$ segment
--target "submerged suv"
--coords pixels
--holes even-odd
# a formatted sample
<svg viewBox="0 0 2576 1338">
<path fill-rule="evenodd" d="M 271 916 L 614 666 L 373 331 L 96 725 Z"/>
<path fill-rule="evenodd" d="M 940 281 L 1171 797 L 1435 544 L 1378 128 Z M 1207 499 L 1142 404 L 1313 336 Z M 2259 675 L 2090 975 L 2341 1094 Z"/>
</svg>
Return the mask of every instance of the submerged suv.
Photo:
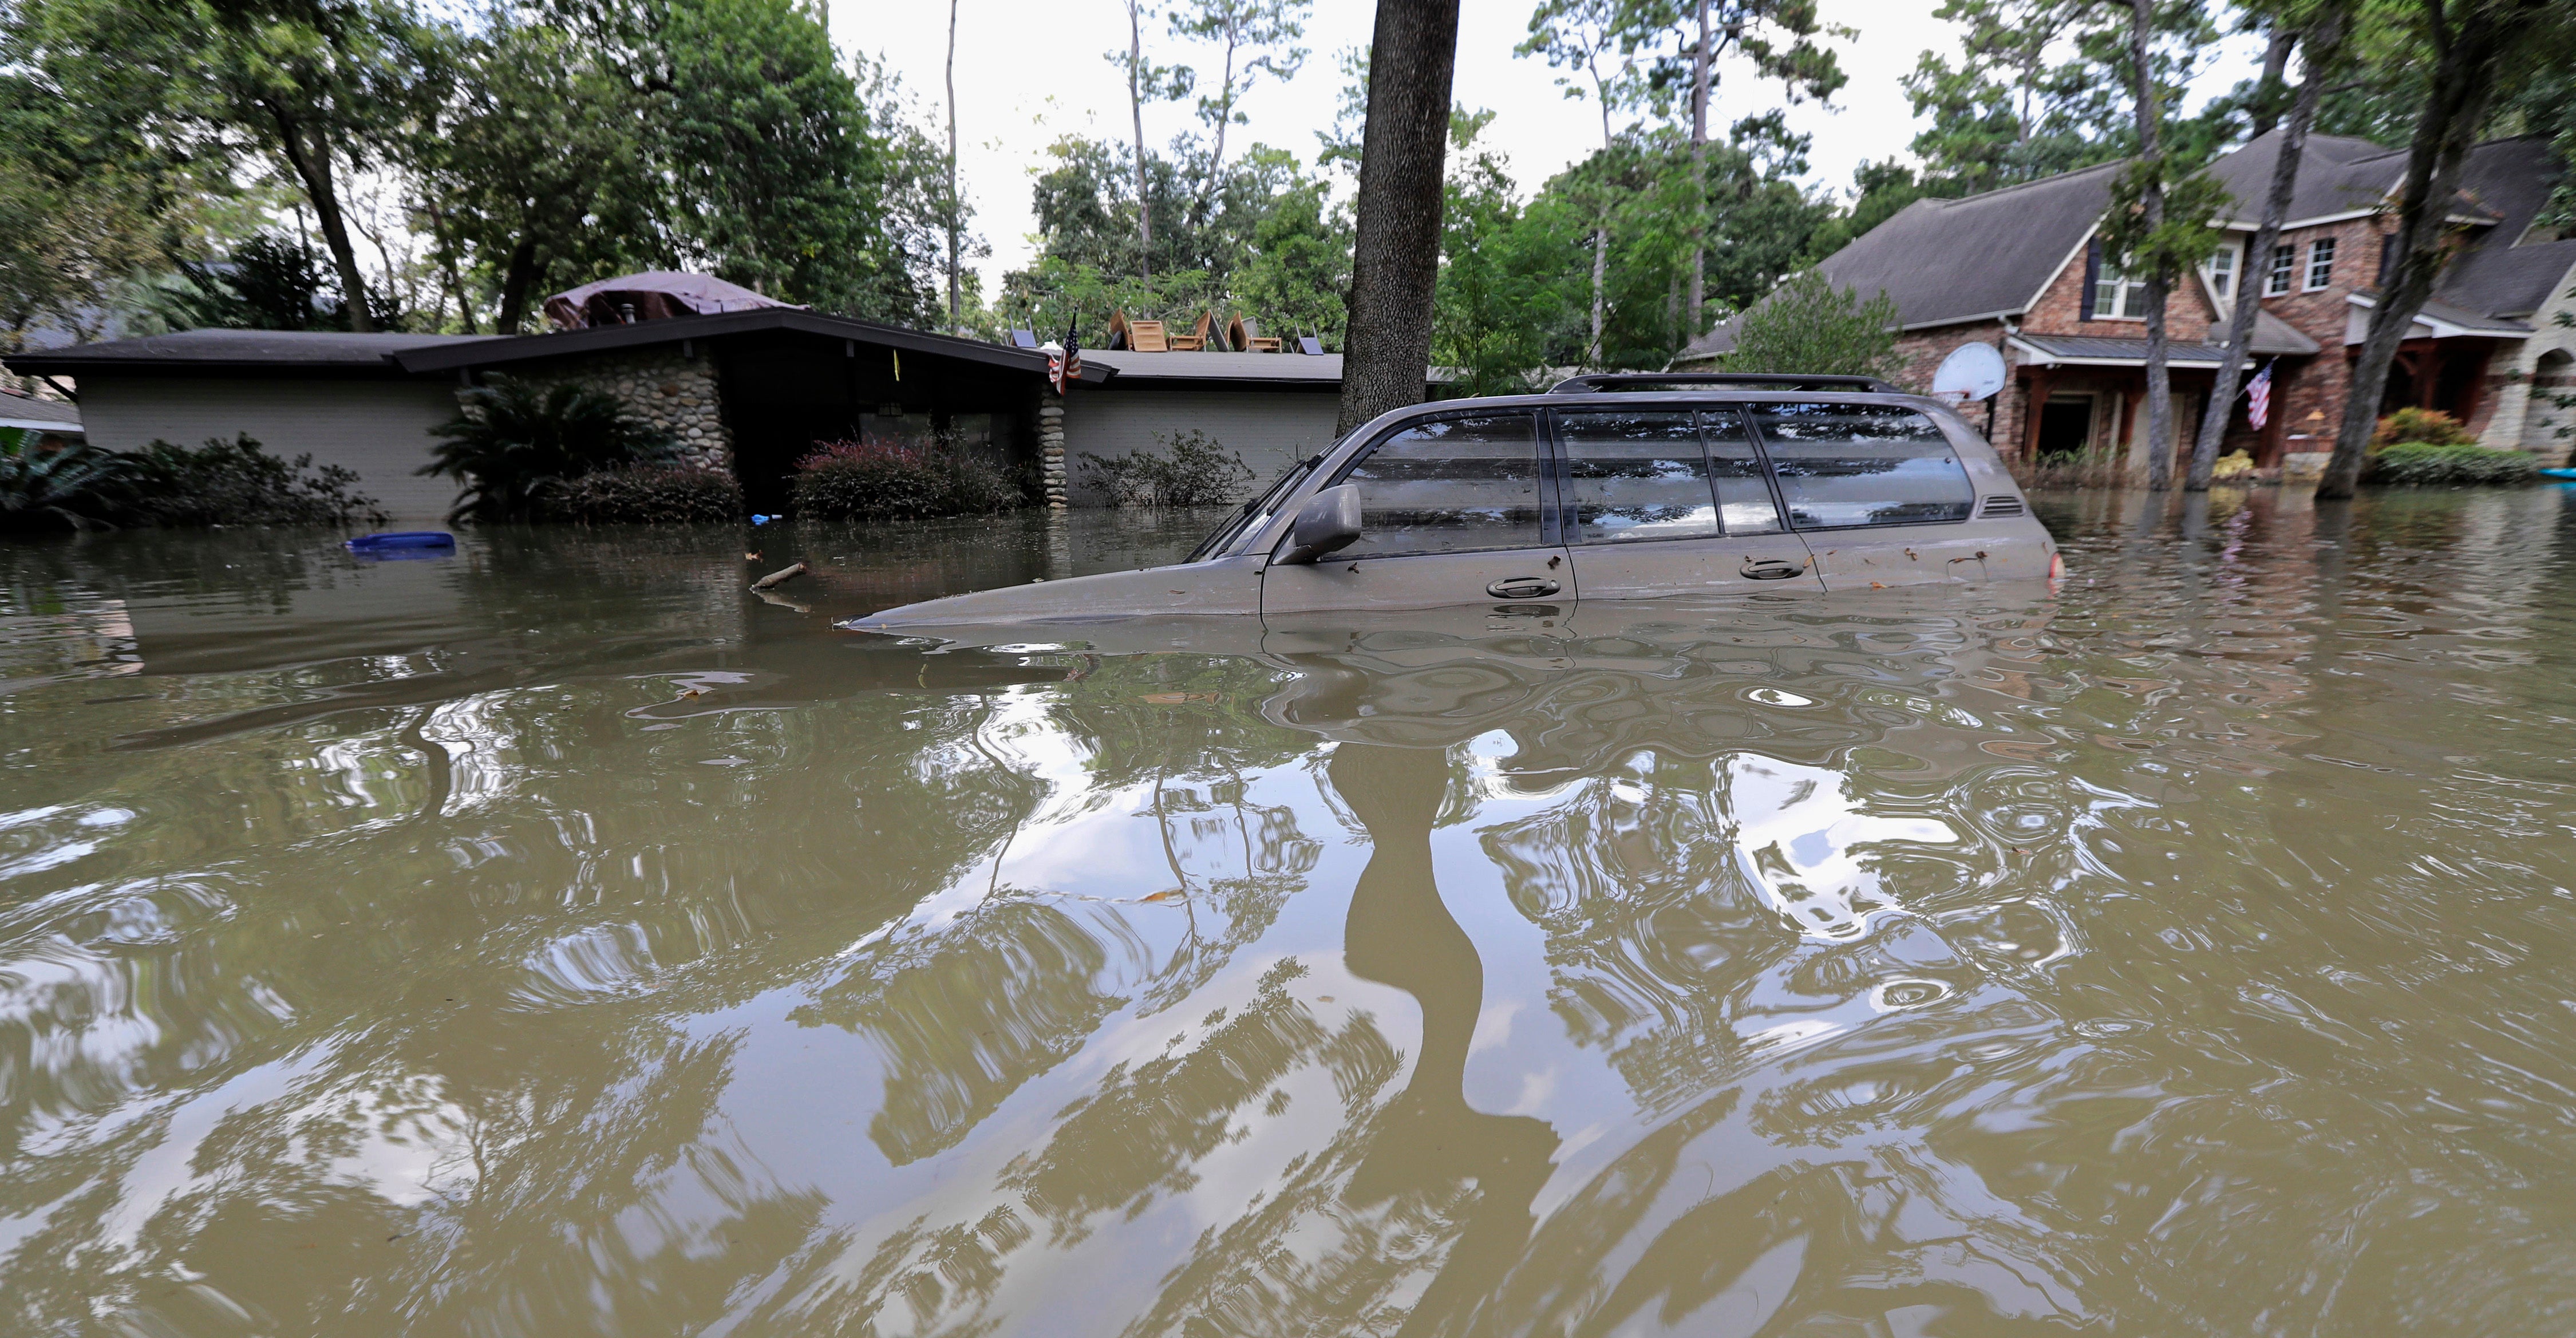
<svg viewBox="0 0 2576 1338">
<path fill-rule="evenodd" d="M 1575 377 L 1540 395 L 1438 401 L 1385 414 L 1292 469 L 1224 522 L 1182 564 L 959 595 L 886 610 L 845 624 L 861 631 L 1182 613 L 1280 615 L 1545 601 L 1549 604 L 1748 592 L 1887 588 L 1906 584 L 2048 578 L 2057 550 L 1991 447 L 1947 406 L 1866 377 L 1624 374 Z"/>
</svg>

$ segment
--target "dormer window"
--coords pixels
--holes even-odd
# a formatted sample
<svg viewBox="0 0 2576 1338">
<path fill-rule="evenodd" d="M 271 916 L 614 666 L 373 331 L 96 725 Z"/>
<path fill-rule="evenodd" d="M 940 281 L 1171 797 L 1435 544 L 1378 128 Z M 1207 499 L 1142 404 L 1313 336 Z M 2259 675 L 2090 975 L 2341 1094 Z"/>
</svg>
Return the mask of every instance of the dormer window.
<svg viewBox="0 0 2576 1338">
<path fill-rule="evenodd" d="M 2270 296 L 2284 295 L 2290 292 L 2297 263 L 2297 248 L 2292 245 L 2278 245 L 2273 248 L 2266 276 L 2265 295 Z"/>
<path fill-rule="evenodd" d="M 2095 287 L 2093 309 L 2095 319 L 2143 319 L 2146 313 L 2145 280 L 2129 278 L 2119 269 L 2106 261 L 2100 267 Z"/>
<path fill-rule="evenodd" d="M 2336 250 L 2336 240 L 2330 237 L 2316 240 L 2310 245 L 2304 285 L 2305 291 L 2315 291 L 2327 287 L 2331 279 Z"/>
</svg>

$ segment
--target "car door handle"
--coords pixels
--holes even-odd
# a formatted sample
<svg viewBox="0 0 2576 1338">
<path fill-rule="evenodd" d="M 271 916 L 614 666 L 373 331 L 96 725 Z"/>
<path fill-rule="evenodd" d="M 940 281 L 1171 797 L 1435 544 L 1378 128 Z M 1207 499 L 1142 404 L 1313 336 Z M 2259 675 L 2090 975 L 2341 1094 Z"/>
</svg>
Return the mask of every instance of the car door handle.
<svg viewBox="0 0 2576 1338">
<path fill-rule="evenodd" d="M 1795 564 L 1782 559 L 1755 559 L 1747 556 L 1740 569 L 1740 574 L 1746 578 L 1756 580 L 1779 580 L 1792 578 L 1803 574 L 1807 569 L 1806 564 Z"/>
<path fill-rule="evenodd" d="M 1552 579 L 1536 576 L 1517 576 L 1500 579 L 1486 587 L 1488 595 L 1502 599 L 1526 599 L 1547 597 L 1557 594 L 1561 588 L 1560 584 Z"/>
</svg>

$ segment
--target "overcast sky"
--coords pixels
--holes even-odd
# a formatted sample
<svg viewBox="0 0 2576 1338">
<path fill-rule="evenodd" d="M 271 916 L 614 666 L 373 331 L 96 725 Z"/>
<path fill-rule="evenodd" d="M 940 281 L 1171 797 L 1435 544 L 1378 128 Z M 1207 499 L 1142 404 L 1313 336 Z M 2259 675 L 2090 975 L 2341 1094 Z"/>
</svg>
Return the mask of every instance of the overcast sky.
<svg viewBox="0 0 2576 1338">
<path fill-rule="evenodd" d="M 1103 54 L 1127 43 L 1124 0 L 958 0 L 957 83 L 961 175 L 991 257 L 977 265 L 991 293 L 1004 270 L 1025 266 L 1032 250 L 1031 184 L 1049 142 L 1068 132 L 1130 139 L 1124 80 Z M 1858 161 L 1902 155 L 1916 128 L 1899 81 L 1926 48 L 1950 53 L 1958 42 L 1955 28 L 1930 16 L 1938 0 L 1822 0 L 1825 19 L 1861 30 L 1858 40 L 1837 47 L 1850 81 L 1827 110 L 1808 103 L 1790 110 L 1792 125 L 1814 137 L 1812 182 L 1845 190 Z M 1599 120 L 1590 103 L 1565 100 L 1545 62 L 1511 54 L 1526 34 L 1530 0 L 1464 0 L 1455 99 L 1498 113 L 1485 138 L 1505 153 L 1524 193 L 1599 145 Z M 1251 125 L 1235 129 L 1228 148 L 1257 141 L 1292 150 L 1311 163 L 1320 131 L 1332 123 L 1340 82 L 1334 53 L 1368 44 L 1375 6 L 1367 0 L 1317 0 L 1304 43 L 1314 52 L 1295 82 L 1259 87 L 1243 102 Z M 947 54 L 949 6 L 939 0 L 828 0 L 832 36 L 841 47 L 882 57 L 930 115 L 944 119 L 943 62 Z M 1725 70 L 1712 116 L 1714 126 L 1778 104 L 1778 84 L 1757 84 L 1741 68 Z M 2196 98 L 2203 99 L 2252 74 L 2260 44 L 2240 36 L 2208 64 Z M 1158 148 L 1194 121 L 1188 104 L 1162 104 L 1146 109 L 1146 138 Z M 1166 64 L 1209 58 L 1148 21 L 1148 58 Z"/>
</svg>

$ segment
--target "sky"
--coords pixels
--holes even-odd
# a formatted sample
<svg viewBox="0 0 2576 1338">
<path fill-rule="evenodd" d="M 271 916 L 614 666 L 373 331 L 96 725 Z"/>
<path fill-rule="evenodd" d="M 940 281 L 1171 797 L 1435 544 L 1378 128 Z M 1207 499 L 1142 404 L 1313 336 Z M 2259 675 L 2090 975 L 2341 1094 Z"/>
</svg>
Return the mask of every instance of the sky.
<svg viewBox="0 0 2576 1338">
<path fill-rule="evenodd" d="M 1104 56 L 1127 45 L 1124 0 L 957 0 L 958 170 L 990 256 L 974 264 L 991 293 L 1006 270 L 1024 267 L 1032 254 L 1031 186 L 1049 143 L 1068 132 L 1130 140 L 1124 77 Z M 1901 156 L 1917 129 L 1899 81 L 1925 50 L 1956 51 L 1958 30 L 1932 15 L 1938 0 L 1821 0 L 1825 20 L 1860 30 L 1858 40 L 1836 44 L 1848 81 L 1828 109 L 1809 102 L 1787 110 L 1793 129 L 1813 136 L 1810 183 L 1845 191 L 1859 161 Z M 1496 112 L 1484 141 L 1502 151 L 1525 193 L 1599 145 L 1601 124 L 1592 103 L 1566 100 L 1546 62 L 1512 55 L 1526 35 L 1531 0 L 1464 0 L 1454 96 L 1462 105 Z M 1375 9 L 1370 0 L 1316 0 L 1304 44 L 1313 52 L 1294 82 L 1259 86 L 1242 102 L 1251 123 L 1231 131 L 1228 150 L 1256 141 L 1292 150 L 1311 163 L 1320 131 L 1332 125 L 1341 81 L 1334 53 L 1368 44 Z M 831 36 L 844 49 L 876 56 L 897 75 L 930 122 L 945 127 L 944 62 L 948 54 L 949 6 L 934 0 L 827 0 Z M 1780 104 L 1779 85 L 1756 83 L 1740 65 L 1723 69 L 1710 119 L 1714 128 Z M 2251 75 L 2260 57 L 2259 42 L 2240 35 L 2206 65 L 2193 105 Z M 1149 16 L 1145 34 L 1148 60 L 1169 64 L 1192 58 L 1208 69 L 1209 49 L 1194 50 Z M 1146 137 L 1157 148 L 1196 121 L 1187 102 L 1146 108 Z"/>
</svg>

